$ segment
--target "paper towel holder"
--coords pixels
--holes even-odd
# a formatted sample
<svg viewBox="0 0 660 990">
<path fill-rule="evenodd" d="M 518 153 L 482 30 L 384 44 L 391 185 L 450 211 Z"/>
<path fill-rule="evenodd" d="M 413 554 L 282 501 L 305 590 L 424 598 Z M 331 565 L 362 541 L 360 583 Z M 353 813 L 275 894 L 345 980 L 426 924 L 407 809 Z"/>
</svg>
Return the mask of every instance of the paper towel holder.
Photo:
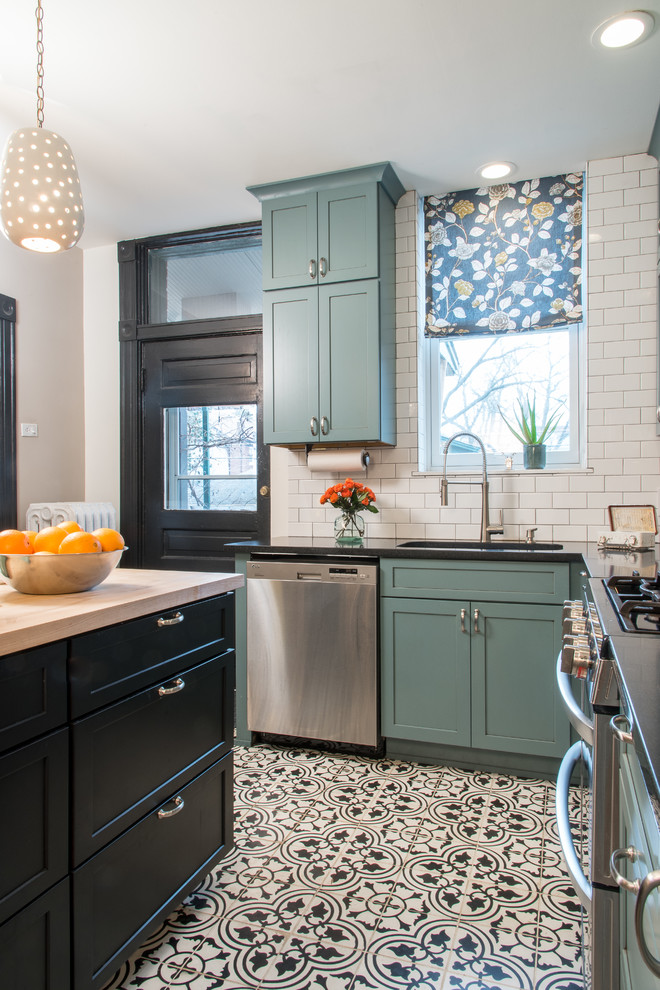
<svg viewBox="0 0 660 990">
<path fill-rule="evenodd" d="M 367 472 L 370 461 L 370 453 L 360 444 L 333 444 L 329 445 L 305 444 L 305 460 L 310 471 L 340 473 L 347 471 L 351 473 L 360 472 Z M 310 454 L 312 462 L 319 454 L 321 460 L 337 461 L 339 463 L 316 465 L 310 463 Z M 341 465 L 342 454 L 347 454 L 350 462 L 345 465 Z M 356 464 L 354 459 L 357 454 L 361 463 Z"/>
</svg>

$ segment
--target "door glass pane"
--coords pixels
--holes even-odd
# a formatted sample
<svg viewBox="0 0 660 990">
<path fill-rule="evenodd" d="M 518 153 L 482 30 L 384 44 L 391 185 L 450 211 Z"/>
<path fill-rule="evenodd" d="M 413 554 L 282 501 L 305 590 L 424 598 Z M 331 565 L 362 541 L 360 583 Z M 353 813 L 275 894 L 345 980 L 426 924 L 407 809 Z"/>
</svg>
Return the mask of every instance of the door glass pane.
<svg viewBox="0 0 660 990">
<path fill-rule="evenodd" d="M 148 257 L 149 307 L 149 323 L 174 322 L 255 314 L 262 312 L 262 261 L 261 238 L 243 236 L 232 238 L 150 249 Z"/>
<path fill-rule="evenodd" d="M 180 510 L 257 511 L 257 456 L 256 443 L 257 404 L 170 408 L 164 409 L 164 508 Z"/>
</svg>

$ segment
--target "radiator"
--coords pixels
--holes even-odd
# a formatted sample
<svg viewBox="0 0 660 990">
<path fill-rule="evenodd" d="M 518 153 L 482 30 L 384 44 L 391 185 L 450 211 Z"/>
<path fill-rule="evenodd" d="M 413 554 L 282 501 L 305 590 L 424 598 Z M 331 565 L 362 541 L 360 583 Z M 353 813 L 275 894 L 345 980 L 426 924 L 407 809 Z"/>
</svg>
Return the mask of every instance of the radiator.
<svg viewBox="0 0 660 990">
<path fill-rule="evenodd" d="M 84 530 L 90 532 L 100 527 L 117 528 L 117 515 L 114 506 L 108 502 L 51 502 L 29 504 L 26 515 L 26 530 L 40 530 L 46 527 L 56 525 L 66 520 L 74 519 Z"/>
</svg>

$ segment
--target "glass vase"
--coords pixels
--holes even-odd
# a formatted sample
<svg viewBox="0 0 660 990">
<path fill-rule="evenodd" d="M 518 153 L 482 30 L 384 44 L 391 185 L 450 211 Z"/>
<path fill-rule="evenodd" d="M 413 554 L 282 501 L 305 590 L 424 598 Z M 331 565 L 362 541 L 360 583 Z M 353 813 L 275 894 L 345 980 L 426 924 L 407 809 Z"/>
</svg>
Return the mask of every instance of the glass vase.
<svg viewBox="0 0 660 990">
<path fill-rule="evenodd" d="M 337 545 L 356 546 L 362 545 L 365 529 L 365 523 L 363 518 L 357 513 L 351 513 L 345 512 L 335 518 L 334 527 L 335 542 Z"/>
</svg>

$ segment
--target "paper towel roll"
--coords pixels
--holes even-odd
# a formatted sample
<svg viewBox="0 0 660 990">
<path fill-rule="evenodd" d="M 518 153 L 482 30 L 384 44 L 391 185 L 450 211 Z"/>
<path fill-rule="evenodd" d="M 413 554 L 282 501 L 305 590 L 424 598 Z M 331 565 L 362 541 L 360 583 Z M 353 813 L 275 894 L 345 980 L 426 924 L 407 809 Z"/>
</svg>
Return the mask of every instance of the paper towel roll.
<svg viewBox="0 0 660 990">
<path fill-rule="evenodd" d="M 307 456 L 307 466 L 311 472 L 330 473 L 335 472 L 353 474 L 365 472 L 369 462 L 369 454 L 366 449 L 350 448 L 337 448 L 316 451 L 312 449 Z"/>
</svg>

